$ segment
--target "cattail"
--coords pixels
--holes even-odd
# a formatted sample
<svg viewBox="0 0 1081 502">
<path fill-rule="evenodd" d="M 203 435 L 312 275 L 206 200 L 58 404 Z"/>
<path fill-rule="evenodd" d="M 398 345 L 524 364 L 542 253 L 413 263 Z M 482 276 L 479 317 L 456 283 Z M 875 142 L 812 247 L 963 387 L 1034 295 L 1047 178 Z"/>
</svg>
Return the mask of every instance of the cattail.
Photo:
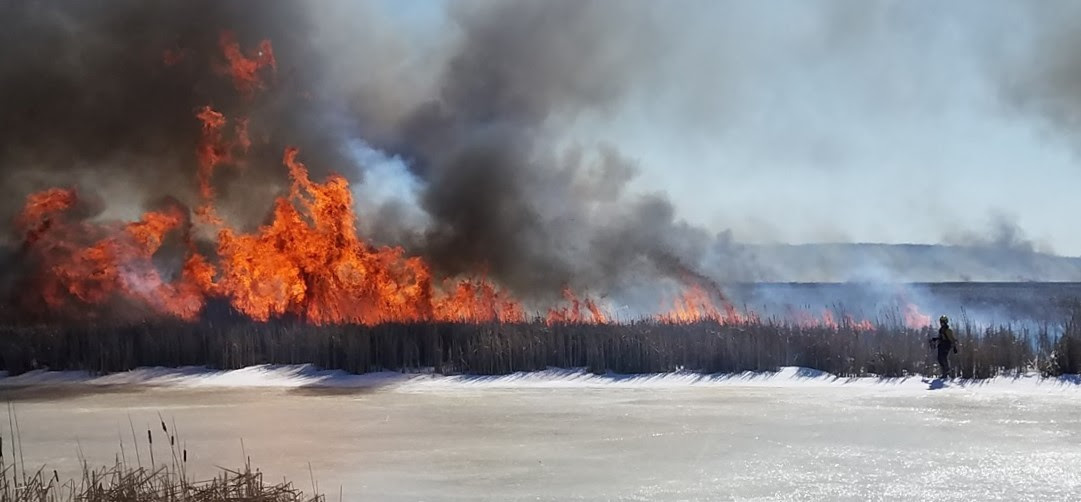
<svg viewBox="0 0 1081 502">
<path fill-rule="evenodd" d="M 53 477 L 56 482 L 59 483 L 59 478 L 57 470 L 54 469 L 54 477 Z"/>
<path fill-rule="evenodd" d="M 187 461 L 187 451 L 185 448 L 183 451 L 183 462 L 186 463 Z"/>
<path fill-rule="evenodd" d="M 147 433 L 148 437 L 148 441 L 151 446 L 153 443 L 151 431 L 148 429 Z"/>
<path fill-rule="evenodd" d="M 162 419 L 161 423 L 163 431 L 166 434 L 168 434 L 168 431 L 165 423 Z"/>
<path fill-rule="evenodd" d="M 170 447 L 175 446 L 175 436 L 170 436 Z"/>
</svg>

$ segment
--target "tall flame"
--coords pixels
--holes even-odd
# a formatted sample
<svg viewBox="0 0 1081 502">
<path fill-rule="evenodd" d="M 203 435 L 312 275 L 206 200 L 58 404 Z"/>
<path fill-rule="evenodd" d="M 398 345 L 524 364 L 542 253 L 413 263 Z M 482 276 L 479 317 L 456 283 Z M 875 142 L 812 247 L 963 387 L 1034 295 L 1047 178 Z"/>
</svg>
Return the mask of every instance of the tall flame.
<svg viewBox="0 0 1081 502">
<path fill-rule="evenodd" d="M 286 147 L 281 161 L 290 179 L 289 189 L 275 200 L 268 222 L 247 234 L 232 227 L 216 210 L 215 173 L 224 167 L 240 168 L 252 145 L 247 117 L 229 117 L 208 105 L 194 111 L 202 132 L 195 151 L 198 205 L 191 211 L 175 203 L 143 214 L 137 221 L 126 223 L 98 223 L 80 220 L 75 213 L 81 199 L 75 189 L 55 188 L 30 195 L 16 222 L 32 260 L 34 284 L 45 314 L 91 316 L 117 305 L 188 320 L 197 318 L 210 298 L 226 301 L 238 312 L 258 321 L 290 316 L 315 324 L 443 321 L 464 322 L 525 322 L 525 307 L 515 298 L 484 277 L 436 278 L 423 258 L 409 255 L 400 247 L 370 245 L 358 236 L 352 193 L 346 179 L 336 174 L 314 182 L 296 147 Z M 222 32 L 218 42 L 224 62 L 216 70 L 230 79 L 239 94 L 248 100 L 267 86 L 264 78 L 278 70 L 272 45 L 264 39 L 255 50 L 243 51 L 231 32 Z M 707 321 L 729 324 L 756 322 L 757 316 L 738 311 L 715 286 L 707 288 L 694 280 L 685 280 L 688 285 L 657 320 L 676 323 Z M 611 323 L 611 318 L 596 301 L 564 288 L 562 303 L 547 310 L 547 323 Z M 154 262 L 155 256 L 169 240 L 181 246 L 183 265 L 171 278 L 164 277 Z M 205 225 L 216 237 L 211 255 L 199 252 L 191 237 L 191 225 Z M 835 328 L 843 326 L 871 327 L 847 317 L 839 324 L 828 310 L 813 325 Z M 170 67 L 186 60 L 184 49 L 165 50 L 162 63 Z"/>
<path fill-rule="evenodd" d="M 174 205 L 163 210 L 144 213 L 140 220 L 122 225 L 98 225 L 87 223 L 72 223 L 66 216 L 78 203 L 78 194 L 72 189 L 51 189 L 31 195 L 17 220 L 19 230 L 24 233 L 24 244 L 35 253 L 37 269 L 33 274 L 45 305 L 50 311 L 68 312 L 80 310 L 81 304 L 103 304 L 120 297 L 160 312 L 184 319 L 192 319 L 201 311 L 204 301 L 202 293 L 187 281 L 166 282 L 150 260 L 162 245 L 167 234 L 187 224 L 186 213 Z"/>
</svg>

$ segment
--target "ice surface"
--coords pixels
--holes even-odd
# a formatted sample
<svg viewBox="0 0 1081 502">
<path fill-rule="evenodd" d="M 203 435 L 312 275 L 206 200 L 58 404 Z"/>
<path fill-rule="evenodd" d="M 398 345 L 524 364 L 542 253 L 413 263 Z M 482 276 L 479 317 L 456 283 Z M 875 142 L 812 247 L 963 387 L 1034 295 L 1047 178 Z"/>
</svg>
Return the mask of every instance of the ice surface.
<svg viewBox="0 0 1081 502">
<path fill-rule="evenodd" d="M 27 465 L 48 464 L 70 474 L 77 468 L 77 450 L 96 463 L 112 462 L 123 439 L 128 462 L 135 462 L 129 416 L 136 429 L 143 464 L 148 462 L 145 428 L 159 434 L 158 413 L 177 424 L 193 473 L 207 476 L 216 465 L 237 466 L 247 455 L 273 479 L 285 475 L 310 490 L 308 461 L 321 488 L 335 500 L 340 485 L 347 500 L 1072 500 L 1081 499 L 1081 390 L 1074 379 L 1002 378 L 986 382 L 952 382 L 937 391 L 924 379 L 844 379 L 792 367 L 773 374 L 620 376 L 557 370 L 499 377 L 453 377 L 388 373 L 359 376 L 289 365 L 230 371 L 147 369 L 99 378 L 77 373 L 38 373 L 0 379 L 0 394 L 16 404 Z M 168 453 L 156 442 L 158 462 Z"/>
</svg>

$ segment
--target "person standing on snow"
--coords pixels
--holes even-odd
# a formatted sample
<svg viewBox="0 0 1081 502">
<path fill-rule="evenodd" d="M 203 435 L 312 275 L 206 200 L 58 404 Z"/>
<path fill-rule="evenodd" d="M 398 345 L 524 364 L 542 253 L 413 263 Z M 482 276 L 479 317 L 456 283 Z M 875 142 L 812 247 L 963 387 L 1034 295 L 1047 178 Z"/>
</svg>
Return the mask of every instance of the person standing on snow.
<svg viewBox="0 0 1081 502">
<path fill-rule="evenodd" d="M 932 343 L 937 342 L 938 355 L 937 357 L 941 370 L 943 379 L 949 378 L 949 354 L 951 350 L 955 355 L 958 351 L 957 346 L 957 341 L 952 329 L 949 326 L 949 321 L 946 315 L 940 316 L 940 327 L 938 331 L 938 336 L 931 339 Z"/>
</svg>

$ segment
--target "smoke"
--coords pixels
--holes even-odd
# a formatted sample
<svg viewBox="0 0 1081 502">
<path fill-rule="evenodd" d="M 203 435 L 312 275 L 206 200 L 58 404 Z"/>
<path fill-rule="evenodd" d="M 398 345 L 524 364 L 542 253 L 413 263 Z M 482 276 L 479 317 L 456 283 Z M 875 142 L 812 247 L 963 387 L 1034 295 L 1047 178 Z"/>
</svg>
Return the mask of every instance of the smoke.
<svg viewBox="0 0 1081 502">
<path fill-rule="evenodd" d="M 783 278 L 791 254 L 769 252 L 738 241 L 901 239 L 967 227 L 1007 199 L 994 190 L 938 200 L 935 179 L 971 180 L 980 163 L 967 156 L 976 140 L 915 136 L 931 119 L 951 120 L 940 109 L 966 109 L 969 94 L 980 97 L 997 68 L 984 66 L 1002 51 L 984 31 L 963 29 L 955 36 L 952 23 L 982 7 L 974 3 L 948 8 L 939 19 L 916 6 L 888 2 L 788 4 L 782 9 L 729 2 L 677 2 L 671 5 L 635 0 L 468 1 L 408 7 L 384 2 L 241 2 L 205 0 L 166 3 L 61 0 L 9 2 L 0 7 L 0 94 L 8 105 L 0 116 L 0 220 L 9 223 L 29 191 L 69 184 L 107 203 L 97 218 L 126 217 L 167 195 L 190 207 L 197 204 L 194 149 L 200 131 L 194 112 L 206 103 L 230 116 L 249 115 L 254 146 L 244 165 L 221 168 L 214 178 L 222 214 L 240 228 L 259 224 L 287 183 L 280 152 L 295 144 L 316 178 L 335 170 L 353 181 L 362 231 L 376 243 L 401 245 L 429 260 L 440 275 L 483 273 L 527 299 L 553 298 L 565 286 L 653 310 L 657 291 L 675 283 Z M 240 97 L 220 71 L 219 31 L 232 30 L 243 49 L 271 39 L 279 65 L 265 92 Z M 1023 108 L 1063 112 L 1054 122 L 1071 125 L 1073 89 L 1074 55 L 1064 50 L 1030 81 L 1009 81 Z M 1009 223 L 964 239 L 1030 252 L 1043 235 Z M 902 277 L 892 256 L 859 265 L 863 275 Z M 1013 10 L 997 3 L 988 30 Z M 829 279 L 853 275 L 809 262 Z M 963 145 L 937 152 L 930 147 L 935 141 Z M 942 224 L 943 213 L 967 216 Z M 165 65 L 165 50 L 180 60 Z M 932 57 L 921 49 L 945 48 Z"/>
<path fill-rule="evenodd" d="M 1077 19 L 1081 18 L 1081 8 L 1072 2 L 1052 1 L 1029 5 L 1017 19 L 1019 38 L 1012 51 L 1006 52 L 1007 62 L 996 75 L 1000 84 L 1000 90 L 1007 103 L 1017 111 L 1031 114 L 1041 120 L 1043 126 L 1070 142 L 1076 142 L 1081 131 L 1081 59 L 1075 50 L 1081 43 L 1081 36 L 1075 28 Z"/>
<path fill-rule="evenodd" d="M 684 252 L 670 248 L 679 229 L 671 204 L 657 195 L 634 201 L 625 188 L 637 171 L 633 162 L 611 149 L 558 148 L 558 131 L 579 116 L 604 113 L 616 106 L 650 69 L 646 62 L 659 55 L 660 34 L 649 5 L 614 6 L 606 1 L 456 3 L 449 14 L 462 33 L 435 80 L 438 93 L 416 104 L 395 129 L 381 147 L 407 157 L 411 171 L 425 186 L 420 203 L 433 222 L 424 232 L 418 251 L 449 275 L 483 270 L 520 293 L 556 294 L 564 286 L 608 290 L 628 275 L 647 267 L 655 273 L 672 270 L 666 263 L 684 258 Z"/>
<path fill-rule="evenodd" d="M 208 104 L 230 116 L 250 112 L 255 146 L 242 173 L 224 169 L 216 182 L 225 211 L 235 216 L 240 225 L 259 221 L 285 177 L 280 167 L 281 143 L 296 142 L 308 146 L 317 166 L 341 165 L 341 149 L 321 134 L 317 106 L 300 106 L 307 76 L 296 67 L 310 57 L 309 50 L 293 37 L 309 29 L 299 6 L 273 1 L 256 8 L 242 3 L 201 0 L 155 4 L 133 0 L 112 1 L 6 2 L 0 9 L 0 92 L 6 104 L 0 122 L 0 217 L 9 223 L 27 193 L 47 187 L 76 185 L 82 192 L 110 199 L 111 217 L 131 217 L 148 202 L 169 194 L 191 205 L 195 192 L 195 160 L 193 152 L 201 130 L 195 111 Z M 221 30 L 231 30 L 243 48 L 251 48 L 264 38 L 273 39 L 285 64 L 275 77 L 275 93 L 249 100 L 239 95 L 219 70 L 225 64 L 218 43 Z M 173 55 L 167 65 L 165 53 Z"/>
<path fill-rule="evenodd" d="M 555 296 L 565 286 L 606 292 L 630 280 L 648 281 L 659 274 L 685 280 L 702 279 L 695 265 L 707 241 L 704 232 L 681 223 L 663 194 L 631 195 L 626 187 L 638 172 L 634 162 L 610 147 L 562 145 L 559 131 L 580 116 L 603 114 L 613 109 L 651 69 L 643 63 L 661 56 L 662 31 L 653 17 L 660 10 L 645 3 L 617 7 L 601 2 L 470 2 L 450 6 L 447 18 L 457 27 L 424 48 L 423 41 L 400 39 L 392 21 L 376 4 L 328 3 L 319 7 L 269 1 L 258 6 L 213 0 L 154 5 L 143 2 L 28 2 L 5 5 L 0 13 L 0 92 L 11 105 L 0 119 L 1 219 L 10 222 L 28 193 L 52 186 L 77 186 L 84 199 L 108 200 L 93 218 L 130 218 L 167 195 L 190 207 L 196 205 L 194 147 L 200 134 L 194 111 L 207 104 L 231 117 L 248 116 L 254 145 L 244 164 L 217 170 L 214 181 L 221 212 L 234 224 L 249 228 L 261 221 L 286 182 L 279 155 L 285 145 L 296 144 L 316 177 L 333 170 L 343 172 L 357 184 L 363 227 L 376 242 L 401 244 L 429 259 L 438 273 L 450 275 L 484 273 L 525 297 Z M 244 49 L 270 38 L 280 65 L 266 92 L 239 96 L 219 70 L 223 64 L 218 43 L 221 30 L 231 30 Z M 396 190 L 367 179 L 364 173 L 400 178 Z M 406 170 L 386 169 L 388 158 Z"/>
</svg>

